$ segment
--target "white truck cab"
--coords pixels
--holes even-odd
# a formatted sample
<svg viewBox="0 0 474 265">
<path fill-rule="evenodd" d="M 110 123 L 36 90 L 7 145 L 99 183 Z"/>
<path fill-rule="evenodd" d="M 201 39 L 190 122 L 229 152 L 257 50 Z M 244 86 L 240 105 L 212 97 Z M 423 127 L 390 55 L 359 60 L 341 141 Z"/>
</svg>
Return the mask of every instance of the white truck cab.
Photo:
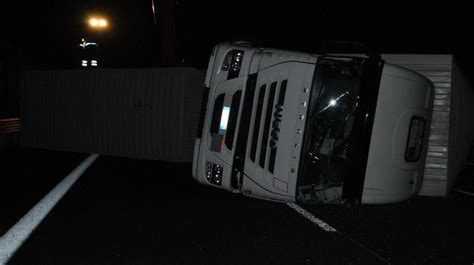
<svg viewBox="0 0 474 265">
<path fill-rule="evenodd" d="M 365 203 L 370 204 L 393 203 L 411 198 L 419 192 L 422 182 L 432 108 L 433 85 L 429 80 L 413 71 L 397 66 L 388 64 L 376 56 L 357 57 L 320 55 L 272 49 L 257 48 L 246 45 L 224 43 L 216 46 L 212 53 L 207 71 L 200 124 L 195 144 L 193 160 L 193 177 L 200 183 L 258 198 L 279 201 L 299 201 L 305 203 Z"/>
</svg>

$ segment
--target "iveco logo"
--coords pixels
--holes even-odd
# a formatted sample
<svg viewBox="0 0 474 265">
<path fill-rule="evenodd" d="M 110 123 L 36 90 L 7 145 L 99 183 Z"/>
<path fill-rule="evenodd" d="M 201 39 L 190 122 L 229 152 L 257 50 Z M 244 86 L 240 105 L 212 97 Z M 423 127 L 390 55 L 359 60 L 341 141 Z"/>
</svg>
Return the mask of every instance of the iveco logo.
<svg viewBox="0 0 474 265">
<path fill-rule="evenodd" d="M 273 122 L 272 123 L 271 137 L 270 142 L 270 147 L 274 149 L 276 149 L 277 148 L 279 136 L 281 119 L 282 119 L 282 114 L 283 110 L 282 105 L 275 105 L 275 110 L 273 114 L 274 118 Z"/>
</svg>

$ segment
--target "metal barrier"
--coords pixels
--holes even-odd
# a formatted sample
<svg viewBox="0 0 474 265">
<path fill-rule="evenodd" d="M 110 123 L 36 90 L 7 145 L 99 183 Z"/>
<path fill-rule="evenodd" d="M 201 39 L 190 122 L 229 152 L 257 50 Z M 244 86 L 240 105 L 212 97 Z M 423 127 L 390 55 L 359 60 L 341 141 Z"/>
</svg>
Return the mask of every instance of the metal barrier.
<svg viewBox="0 0 474 265">
<path fill-rule="evenodd" d="M 0 134 L 6 134 L 20 131 L 21 127 L 21 119 L 19 118 L 10 118 L 6 119 L 0 119 Z"/>
</svg>

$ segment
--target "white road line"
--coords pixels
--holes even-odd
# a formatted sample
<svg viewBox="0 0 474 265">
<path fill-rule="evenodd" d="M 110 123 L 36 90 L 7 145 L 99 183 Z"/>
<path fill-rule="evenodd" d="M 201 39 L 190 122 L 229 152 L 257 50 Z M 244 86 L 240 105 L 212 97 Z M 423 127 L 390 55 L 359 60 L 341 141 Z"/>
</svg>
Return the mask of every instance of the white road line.
<svg viewBox="0 0 474 265">
<path fill-rule="evenodd" d="M 452 189 L 452 191 L 460 193 L 467 195 L 472 196 L 474 197 L 474 193 L 462 190 L 456 189 Z"/>
<path fill-rule="evenodd" d="M 317 225 L 324 230 L 328 232 L 337 232 L 337 230 L 328 224 L 321 220 L 317 218 L 313 215 L 307 211 L 296 204 L 292 202 L 287 202 L 286 204 L 291 208 L 300 214 L 304 217 L 308 219 L 312 222 Z"/>
<path fill-rule="evenodd" d="M 381 256 L 379 255 L 374 251 L 345 234 L 341 232 L 339 232 L 328 224 L 321 220 L 317 218 L 313 215 L 293 202 L 287 202 L 286 204 L 297 212 L 317 225 L 322 229 L 328 232 L 336 232 L 340 234 L 342 236 L 348 239 L 357 245 L 370 253 L 375 256 L 382 261 L 387 264 L 390 264 L 390 262 Z"/>
<path fill-rule="evenodd" d="M 52 209 L 83 173 L 96 159 L 100 155 L 92 154 L 78 166 L 55 187 L 25 215 L 0 238 L 0 265 L 5 265 L 22 244 L 27 240 L 30 235 Z"/>
</svg>

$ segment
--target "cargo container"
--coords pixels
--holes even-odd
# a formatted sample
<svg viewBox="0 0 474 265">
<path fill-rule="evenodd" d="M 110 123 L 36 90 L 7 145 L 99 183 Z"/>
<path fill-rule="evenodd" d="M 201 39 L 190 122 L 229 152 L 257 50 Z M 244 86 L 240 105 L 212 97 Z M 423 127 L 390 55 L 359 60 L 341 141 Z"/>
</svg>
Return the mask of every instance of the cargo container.
<svg viewBox="0 0 474 265">
<path fill-rule="evenodd" d="M 468 74 L 461 66 L 458 60 L 451 54 L 382 54 L 382 58 L 388 63 L 398 65 L 414 71 L 428 78 L 434 85 L 434 97 L 431 127 L 428 145 L 428 151 L 425 166 L 423 183 L 420 195 L 443 197 L 448 195 L 457 177 L 463 169 L 471 147 L 474 142 L 474 91 L 471 80 Z"/>
<path fill-rule="evenodd" d="M 22 146 L 67 151 L 91 153 L 178 162 L 191 162 L 195 136 L 197 129 L 205 71 L 187 67 L 181 68 L 108 69 L 68 70 L 25 71 L 22 78 L 21 105 L 22 128 L 20 142 Z"/>
</svg>

